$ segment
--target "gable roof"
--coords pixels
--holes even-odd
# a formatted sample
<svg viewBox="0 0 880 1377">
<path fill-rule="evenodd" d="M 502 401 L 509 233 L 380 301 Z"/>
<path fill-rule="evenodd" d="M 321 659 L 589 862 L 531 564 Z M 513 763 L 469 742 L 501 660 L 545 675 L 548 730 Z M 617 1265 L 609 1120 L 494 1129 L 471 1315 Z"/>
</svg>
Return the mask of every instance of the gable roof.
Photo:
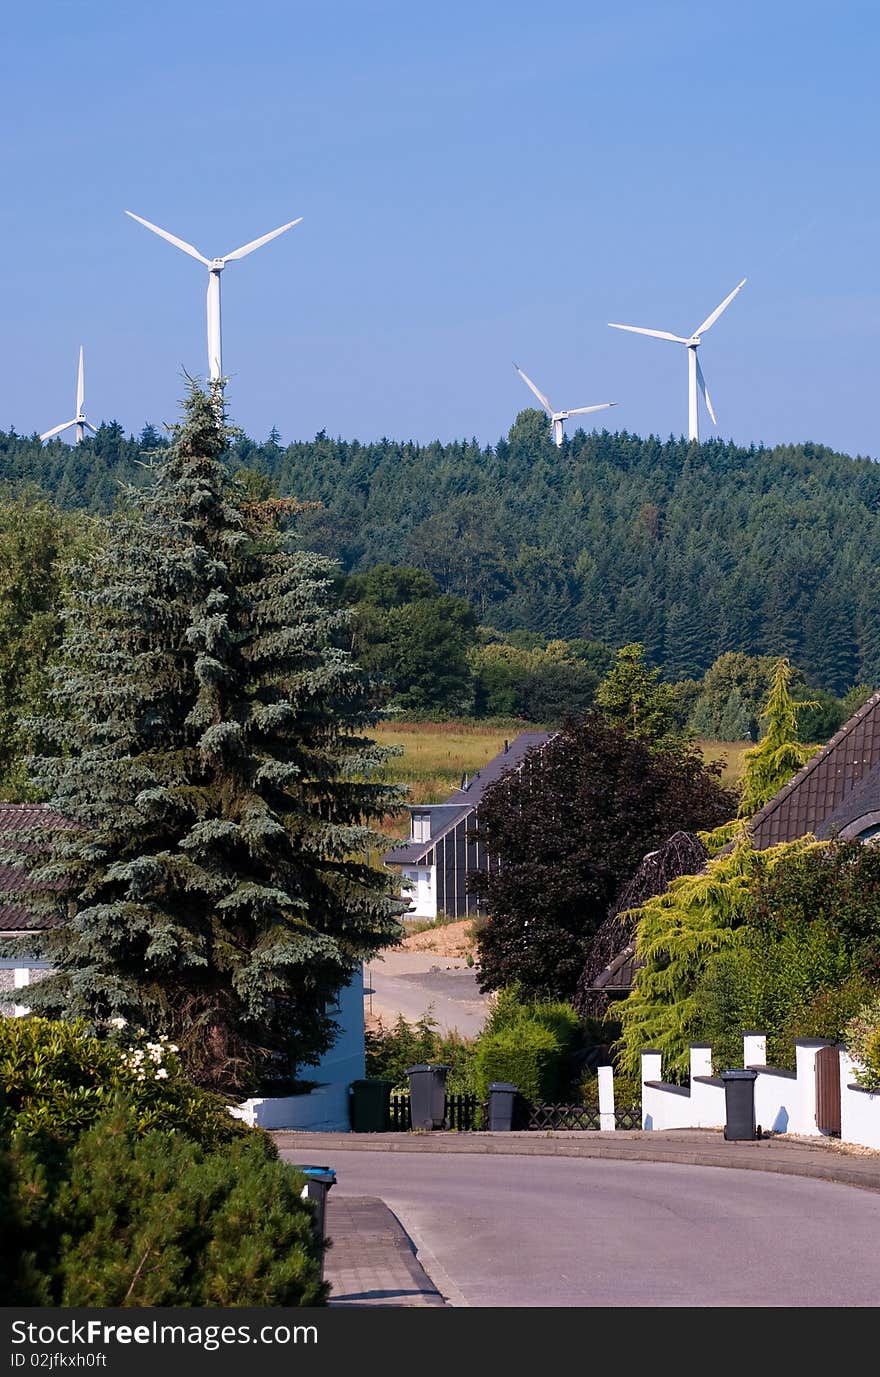
<svg viewBox="0 0 880 1377">
<path fill-rule="evenodd" d="M 750 819 L 749 829 L 753 845 L 759 850 L 807 835 L 828 836 L 833 818 L 840 814 L 839 824 L 844 826 L 853 804 L 858 806 L 857 787 L 872 774 L 880 763 L 880 692 L 874 694 L 765 806 Z M 863 806 L 861 812 L 872 811 Z"/>
<path fill-rule="evenodd" d="M 548 741 L 553 733 L 537 731 L 527 731 L 521 733 L 462 786 L 455 790 L 444 803 L 431 805 L 411 805 L 408 811 L 429 814 L 431 821 L 431 835 L 425 842 L 406 842 L 391 848 L 383 857 L 387 864 L 416 864 L 424 860 L 439 839 L 475 810 L 488 787 L 496 782 L 506 773 L 520 766 L 528 753 Z"/>
</svg>

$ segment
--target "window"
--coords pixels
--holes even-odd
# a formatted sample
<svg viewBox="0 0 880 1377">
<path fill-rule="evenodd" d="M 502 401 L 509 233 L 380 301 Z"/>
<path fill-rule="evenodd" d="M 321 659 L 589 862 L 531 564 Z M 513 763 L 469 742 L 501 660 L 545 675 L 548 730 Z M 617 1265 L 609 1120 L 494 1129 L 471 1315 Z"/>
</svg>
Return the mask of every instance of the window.
<svg viewBox="0 0 880 1377">
<path fill-rule="evenodd" d="M 411 840 L 415 842 L 427 842 L 430 838 L 431 815 L 427 812 L 413 812 L 411 822 Z"/>
</svg>

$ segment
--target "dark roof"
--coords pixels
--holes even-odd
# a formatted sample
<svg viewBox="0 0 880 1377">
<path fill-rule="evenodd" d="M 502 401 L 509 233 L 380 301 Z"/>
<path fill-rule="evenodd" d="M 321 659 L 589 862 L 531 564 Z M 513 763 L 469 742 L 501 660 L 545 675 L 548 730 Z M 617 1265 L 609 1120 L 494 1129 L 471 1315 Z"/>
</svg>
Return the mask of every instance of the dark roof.
<svg viewBox="0 0 880 1377">
<path fill-rule="evenodd" d="M 600 990 L 608 994 L 619 992 L 629 992 L 633 986 L 635 973 L 643 963 L 636 957 L 634 944 L 629 944 L 606 966 L 594 980 L 591 987 L 594 990 Z"/>
<path fill-rule="evenodd" d="M 21 867 L 0 864 L 0 933 L 35 931 L 53 924 L 50 917 L 35 917 L 19 904 L 3 900 L 11 892 L 38 892 L 39 888 Z M 53 829 L 74 827 L 74 822 L 46 805 L 1 803 L 0 808 L 0 850 L 4 839 L 48 827 Z"/>
<path fill-rule="evenodd" d="M 506 747 L 461 787 L 455 790 L 443 804 L 425 805 L 410 805 L 410 812 L 429 813 L 431 818 L 431 836 L 427 842 L 406 842 L 392 848 L 385 854 L 384 860 L 390 864 L 413 864 L 423 860 L 439 838 L 476 809 L 487 788 L 509 771 L 521 765 L 529 751 L 545 744 L 550 739 L 551 733 L 536 731 L 522 732 Z"/>
<path fill-rule="evenodd" d="M 852 820 L 861 814 L 851 814 L 851 806 L 857 799 L 857 791 L 863 780 L 868 788 L 868 778 L 880 763 L 880 692 L 873 695 L 843 726 L 836 734 L 750 821 L 749 828 L 754 848 L 762 849 L 807 835 L 828 836 L 834 817 Z M 864 807 L 863 812 L 874 811 Z"/>
</svg>

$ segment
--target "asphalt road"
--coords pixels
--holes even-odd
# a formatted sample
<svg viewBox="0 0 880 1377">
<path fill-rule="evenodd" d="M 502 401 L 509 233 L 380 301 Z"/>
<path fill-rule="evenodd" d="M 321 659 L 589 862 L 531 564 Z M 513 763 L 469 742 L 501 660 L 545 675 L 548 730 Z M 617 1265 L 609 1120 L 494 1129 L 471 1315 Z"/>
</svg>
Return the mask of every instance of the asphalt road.
<svg viewBox="0 0 880 1377">
<path fill-rule="evenodd" d="M 478 991 L 474 969 L 467 967 L 462 958 L 440 956 L 432 953 L 388 951 L 368 964 L 365 970 L 365 1009 L 391 1025 L 401 1012 L 409 1022 L 415 1022 L 428 1011 L 442 1032 L 455 1029 L 465 1037 L 476 1036 L 481 1030 L 488 1011 L 488 999 Z"/>
<path fill-rule="evenodd" d="M 880 1280 L 875 1262 L 880 1252 L 880 1194 L 825 1182 L 756 1172 L 654 1163 L 545 1158 L 337 1151 L 332 1154 L 340 1194 L 380 1196 L 394 1211 L 418 1247 L 420 1259 L 439 1289 L 455 1304 L 526 1307 L 715 1306 L 875 1307 L 880 1304 Z"/>
</svg>

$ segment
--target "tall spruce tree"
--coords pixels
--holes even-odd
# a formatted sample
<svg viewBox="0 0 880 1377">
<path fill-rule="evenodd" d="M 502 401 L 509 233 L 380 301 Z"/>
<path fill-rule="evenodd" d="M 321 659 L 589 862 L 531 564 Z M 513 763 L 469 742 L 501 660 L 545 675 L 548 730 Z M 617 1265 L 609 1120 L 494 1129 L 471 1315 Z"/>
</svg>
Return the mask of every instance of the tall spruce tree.
<svg viewBox="0 0 880 1377">
<path fill-rule="evenodd" d="M 193 1080 L 230 1094 L 290 1078 L 330 1046 L 336 1031 L 326 1006 L 361 961 L 396 937 L 399 907 L 383 874 L 369 864 L 369 850 L 381 844 L 370 824 L 399 802 L 398 790 L 370 778 L 388 756 L 366 734 L 375 717 L 368 677 L 333 641 L 348 614 L 330 604 L 333 564 L 318 555 L 292 551 L 263 504 L 251 502 L 221 461 L 228 438 L 220 383 L 206 393 L 192 383 L 181 423 L 148 488 L 131 493 L 103 548 L 77 570 L 55 690 L 57 715 L 39 726 L 55 752 L 33 763 L 38 787 L 71 825 L 27 838 L 31 907 L 69 914 L 41 939 L 40 952 L 56 970 L 28 994 L 34 1010 L 95 1021 L 117 1015 L 177 1042 Z"/>
</svg>

